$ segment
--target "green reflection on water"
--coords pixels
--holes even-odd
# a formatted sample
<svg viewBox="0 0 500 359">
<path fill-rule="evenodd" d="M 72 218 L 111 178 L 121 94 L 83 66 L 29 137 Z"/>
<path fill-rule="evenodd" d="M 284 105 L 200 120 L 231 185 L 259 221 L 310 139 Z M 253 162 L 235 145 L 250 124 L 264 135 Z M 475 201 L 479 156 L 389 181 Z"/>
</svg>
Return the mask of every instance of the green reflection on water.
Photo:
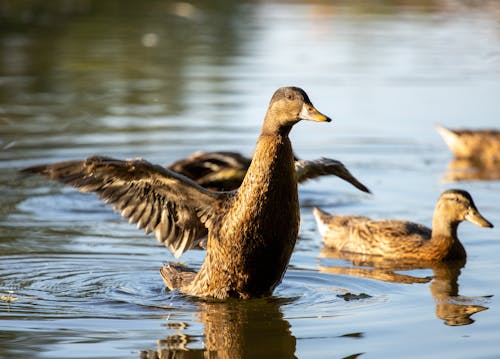
<svg viewBox="0 0 500 359">
<path fill-rule="evenodd" d="M 238 28 L 248 12 L 242 11 L 241 3 L 227 2 L 201 2 L 190 5 L 163 1 L 77 1 L 73 2 L 7 1 L 3 5 L 0 41 L 0 77 L 3 83 L 0 99 L 4 120 L 0 124 L 4 134 L 9 132 L 9 122 L 36 118 L 38 126 L 53 126 L 61 122 L 74 120 L 74 131 L 88 130 L 94 131 L 92 118 L 111 113 L 138 115 L 158 114 L 167 115 L 178 114 L 184 112 L 186 91 L 194 92 L 186 85 L 190 65 L 222 66 L 228 56 L 235 56 L 241 42 Z M 199 76 L 212 76 L 208 73 Z"/>
</svg>

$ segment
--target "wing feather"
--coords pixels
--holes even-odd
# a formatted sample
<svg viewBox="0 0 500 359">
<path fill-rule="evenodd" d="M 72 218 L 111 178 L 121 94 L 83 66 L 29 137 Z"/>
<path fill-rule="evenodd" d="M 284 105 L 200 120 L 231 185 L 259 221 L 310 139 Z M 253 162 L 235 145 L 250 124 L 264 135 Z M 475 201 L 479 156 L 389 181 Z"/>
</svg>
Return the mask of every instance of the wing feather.
<svg viewBox="0 0 500 359">
<path fill-rule="evenodd" d="M 371 193 L 369 189 L 353 176 L 343 163 L 337 160 L 328 158 L 322 158 L 315 160 L 295 160 L 295 166 L 298 182 L 300 183 L 326 175 L 334 175 L 353 185 L 355 187 L 364 192 Z"/>
<path fill-rule="evenodd" d="M 150 163 L 142 159 L 121 160 L 100 156 L 95 156 L 82 161 L 68 161 L 31 167 L 20 171 L 25 174 L 38 174 L 74 187 L 82 192 L 94 192 L 106 203 L 112 205 L 115 211 L 120 212 L 122 216 L 128 218 L 130 223 L 137 223 L 138 229 L 144 229 L 146 233 L 154 232 L 157 239 L 162 242 L 177 256 L 192 247 L 207 234 L 207 228 L 202 222 L 198 213 L 203 214 L 203 222 L 212 223 L 216 203 L 228 197 L 225 193 L 208 191 L 189 179 L 172 171 Z"/>
</svg>

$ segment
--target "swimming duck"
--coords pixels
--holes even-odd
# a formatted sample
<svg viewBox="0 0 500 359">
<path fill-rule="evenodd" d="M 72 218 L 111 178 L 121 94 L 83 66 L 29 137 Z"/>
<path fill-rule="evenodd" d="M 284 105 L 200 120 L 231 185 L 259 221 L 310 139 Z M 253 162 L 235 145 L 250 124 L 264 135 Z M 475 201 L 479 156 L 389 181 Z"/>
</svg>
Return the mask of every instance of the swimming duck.
<svg viewBox="0 0 500 359">
<path fill-rule="evenodd" d="M 476 161 L 488 165 L 494 164 L 499 165 L 500 163 L 500 131 L 494 130 L 454 130 L 448 129 L 439 125 L 435 127 L 457 159 L 467 159 Z"/>
<path fill-rule="evenodd" d="M 168 166 L 168 168 L 189 178 L 206 188 L 217 191 L 227 191 L 236 189 L 240 186 L 242 181 L 251 162 L 251 159 L 241 155 L 240 153 L 227 151 L 209 152 L 198 151 L 187 158 L 179 160 Z M 294 157 L 297 180 L 300 183 L 322 176 L 329 175 L 334 175 L 344 180 L 364 192 L 370 193 L 369 189 L 356 179 L 342 163 L 334 159 L 326 158 L 321 158 L 313 161 L 307 160 L 300 160 Z"/>
<path fill-rule="evenodd" d="M 362 216 L 332 216 L 318 208 L 314 208 L 314 213 L 320 232 L 326 245 L 343 251 L 383 256 L 389 258 L 413 258 L 425 261 L 439 261 L 466 258 L 466 251 L 457 236 L 457 230 L 459 223 L 465 220 L 482 227 L 494 227 L 478 211 L 469 193 L 463 190 L 451 189 L 442 193 L 436 205 L 433 218 L 432 229 L 413 222 L 398 220 L 375 220 Z"/>
<path fill-rule="evenodd" d="M 239 189 L 231 192 L 212 192 L 200 186 L 188 178 L 161 166 L 152 164 L 142 159 L 121 160 L 100 156 L 94 156 L 82 161 L 68 161 L 31 167 L 21 171 L 28 174 L 36 173 L 72 186 L 83 192 L 94 192 L 107 203 L 113 204 L 115 210 L 148 232 L 154 232 L 157 239 L 180 251 L 190 248 L 199 235 L 201 222 L 208 230 L 207 252 L 205 260 L 197 274 L 178 265 L 164 265 L 160 272 L 167 287 L 194 296 L 222 299 L 233 297 L 244 299 L 254 297 L 268 296 L 281 281 L 286 269 L 296 242 L 299 226 L 299 209 L 296 172 L 289 134 L 293 126 L 302 119 L 320 122 L 331 122 L 330 118 L 322 114 L 314 107 L 306 93 L 298 87 L 285 87 L 277 90 L 270 101 L 251 164 Z"/>
</svg>

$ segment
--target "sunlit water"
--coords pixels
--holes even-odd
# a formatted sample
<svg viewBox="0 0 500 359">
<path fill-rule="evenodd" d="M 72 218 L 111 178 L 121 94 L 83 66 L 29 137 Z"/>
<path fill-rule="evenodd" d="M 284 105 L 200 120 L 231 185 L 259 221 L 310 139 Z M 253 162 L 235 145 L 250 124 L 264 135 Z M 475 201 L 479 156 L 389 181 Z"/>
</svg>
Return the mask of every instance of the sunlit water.
<svg viewBox="0 0 500 359">
<path fill-rule="evenodd" d="M 500 122 L 500 9 L 494 1 L 474 8 L 455 1 L 412 2 L 404 6 L 385 5 L 276 2 L 206 5 L 154 1 L 146 4 L 82 1 L 73 9 L 10 9 L 2 20 L 0 39 L 0 296 L 0 357 L 65 358 L 202 357 L 207 350 L 214 357 L 298 357 L 302 358 L 349 357 L 406 357 L 493 358 L 499 355 L 500 232 L 463 223 L 458 232 L 468 252 L 467 265 L 379 273 L 332 256 L 323 246 L 310 210 L 316 205 L 337 213 L 368 215 L 377 218 L 406 218 L 429 225 L 436 199 L 444 189 L 457 187 L 469 190 L 482 214 L 497 226 L 500 222 L 500 185 L 498 181 L 443 182 L 450 154 L 432 126 L 438 123 L 451 127 L 498 127 Z M 334 118 L 333 124 L 300 123 L 291 133 L 295 151 L 302 158 L 332 157 L 342 161 L 375 195 L 364 195 L 338 179 L 325 178 L 300 187 L 302 221 L 300 237 L 287 273 L 271 299 L 217 303 L 200 301 L 166 290 L 158 272 L 161 264 L 175 258 L 152 238 L 142 234 L 93 197 L 37 178 L 20 180 L 15 171 L 32 164 L 104 154 L 122 158 L 141 157 L 164 165 L 198 150 L 236 150 L 250 156 L 270 97 L 276 88 L 291 84 L 304 87 L 318 109 Z M 204 252 L 192 250 L 180 259 L 193 268 L 202 264 Z"/>
</svg>

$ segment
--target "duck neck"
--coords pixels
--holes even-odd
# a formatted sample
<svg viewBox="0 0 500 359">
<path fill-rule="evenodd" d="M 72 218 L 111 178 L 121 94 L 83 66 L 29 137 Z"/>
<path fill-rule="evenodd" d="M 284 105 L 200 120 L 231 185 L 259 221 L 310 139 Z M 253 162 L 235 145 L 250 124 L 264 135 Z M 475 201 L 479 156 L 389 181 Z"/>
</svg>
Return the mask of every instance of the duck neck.
<svg viewBox="0 0 500 359">
<path fill-rule="evenodd" d="M 282 171 L 286 168 L 292 168 L 294 173 L 293 154 L 291 144 L 288 135 L 290 128 L 286 129 L 280 128 L 278 132 L 270 133 L 263 131 L 258 139 L 253 159 L 250 168 L 259 168 L 259 174 L 266 173 L 274 169 L 278 172 Z"/>
<path fill-rule="evenodd" d="M 268 111 L 264 120 L 260 136 L 280 136 L 287 137 L 289 134 L 293 126 L 297 122 L 292 122 L 288 125 L 282 125 L 278 123 L 273 119 L 273 115 L 271 111 Z"/>
<path fill-rule="evenodd" d="M 459 222 L 451 218 L 441 211 L 438 204 L 435 209 L 433 218 L 432 227 L 432 236 L 431 241 L 433 244 L 433 246 L 441 248 L 442 253 L 449 252 L 453 247 L 457 245 L 461 246 L 458 240 L 457 235 L 457 230 Z"/>
<path fill-rule="evenodd" d="M 289 181 L 296 182 L 293 153 L 290 141 L 288 134 L 291 128 L 277 128 L 272 131 L 266 131 L 265 126 L 258 139 L 251 164 L 240 188 L 240 192 L 257 185 L 263 190 L 275 182 L 281 182 L 285 183 Z M 276 185 L 278 192 L 287 186 Z"/>
</svg>

